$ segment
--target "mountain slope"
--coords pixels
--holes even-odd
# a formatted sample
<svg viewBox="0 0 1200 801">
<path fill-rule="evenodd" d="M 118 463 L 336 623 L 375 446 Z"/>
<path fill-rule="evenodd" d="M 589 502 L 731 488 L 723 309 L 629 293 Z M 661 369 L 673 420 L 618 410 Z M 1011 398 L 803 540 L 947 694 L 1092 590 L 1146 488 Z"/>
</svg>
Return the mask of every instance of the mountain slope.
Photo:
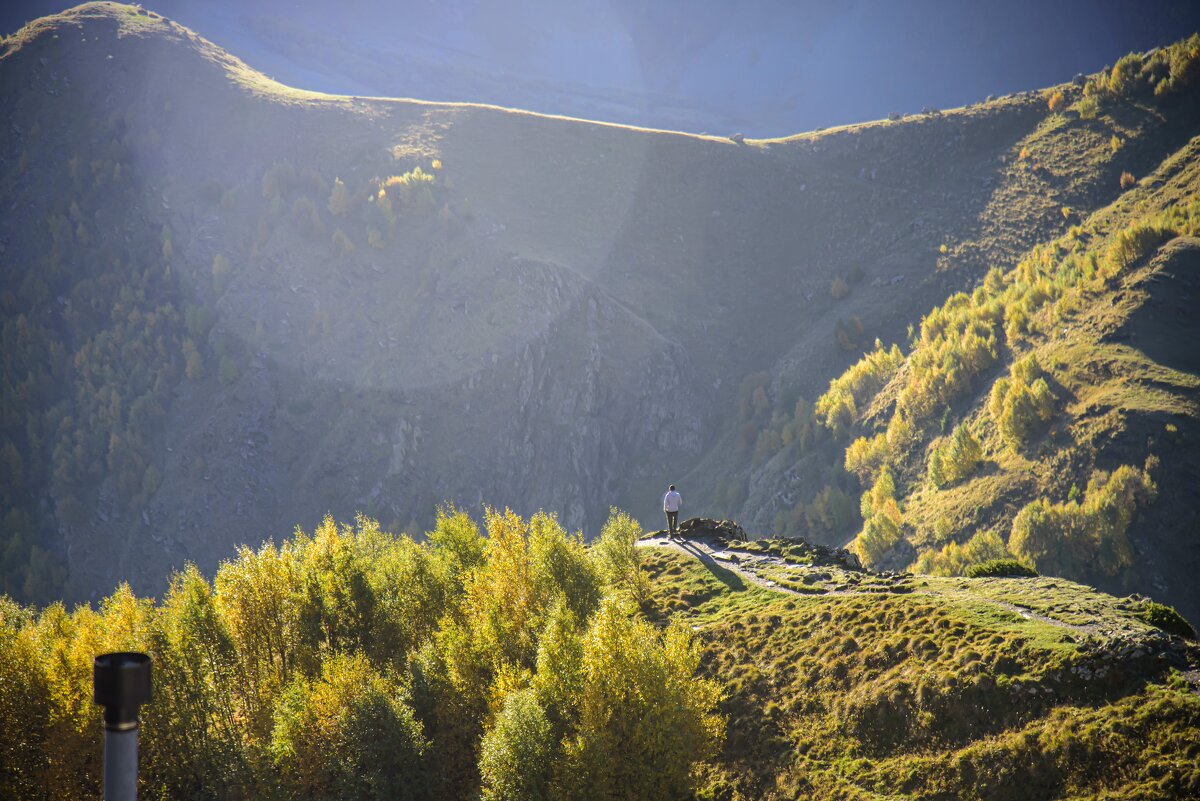
<svg viewBox="0 0 1200 801">
<path fill-rule="evenodd" d="M 843 542 L 858 526 L 853 479 L 840 471 L 840 444 L 813 428 L 811 450 L 773 449 L 770 432 L 795 416 L 797 396 L 813 400 L 876 335 L 893 342 L 923 312 L 1118 198 L 1120 172 L 1150 173 L 1196 133 L 1194 93 L 1125 108 L 1115 124 L 1050 113 L 1045 98 L 1033 93 L 966 108 L 764 142 L 689 136 L 474 106 L 326 96 L 279 86 L 189 31 L 145 10 L 98 2 L 32 24 L 2 44 L 0 94 L 11 120 L 0 134 L 0 184 L 9 206 L 3 218 L 5 377 L 4 590 L 28 598 L 89 598 L 127 577 L 145 591 L 188 559 L 210 569 L 235 545 L 335 514 L 368 511 L 394 530 L 422 530 L 441 501 L 559 509 L 566 524 L 594 532 L 614 503 L 652 519 L 663 482 L 686 474 L 692 511 L 741 512 L 763 532 L 822 492 L 842 505 L 805 531 L 823 542 Z M 1118 125 L 1122 147 L 1109 147 L 1110 125 Z M 836 278 L 850 294 L 829 297 Z M 1075 103 L 1082 89 L 1059 89 Z"/>
<path fill-rule="evenodd" d="M 1196 266 L 1195 236 L 1200 230 L 1200 174 L 1196 169 L 1200 140 L 1192 140 L 1140 183 L 1112 205 L 1084 219 L 1064 237 L 1035 250 L 1011 272 L 993 271 L 971 296 L 959 295 L 925 317 L 911 354 L 862 413 L 862 428 L 869 433 L 846 450 L 846 463 L 870 487 L 885 472 L 903 512 L 902 532 L 884 534 L 869 518 L 858 548 L 875 561 L 909 562 L 918 550 L 917 570 L 959 572 L 973 559 L 1016 554 L 1044 571 L 1096 581 L 1116 592 L 1151 587 L 1193 617 L 1200 612 L 1191 579 L 1200 558 L 1187 534 L 1194 522 L 1198 377 L 1195 373 L 1194 321 L 1185 309 Z M 973 442 L 978 454 L 945 469 L 958 442 Z M 1036 412 L 1024 405 L 1030 386 L 1043 395 Z M 1120 491 L 1116 484 L 1136 474 L 1142 476 Z"/>
</svg>

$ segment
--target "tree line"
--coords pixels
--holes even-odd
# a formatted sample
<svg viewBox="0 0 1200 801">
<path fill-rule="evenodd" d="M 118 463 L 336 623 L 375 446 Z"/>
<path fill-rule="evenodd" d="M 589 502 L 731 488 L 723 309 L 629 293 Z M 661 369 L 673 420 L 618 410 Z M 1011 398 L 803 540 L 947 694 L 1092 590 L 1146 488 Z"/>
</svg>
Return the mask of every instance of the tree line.
<svg viewBox="0 0 1200 801">
<path fill-rule="evenodd" d="M 446 507 L 423 541 L 388 534 L 367 517 L 339 526 L 332 519 L 277 546 L 244 547 L 209 580 L 191 565 L 175 575 L 160 602 L 137 597 L 124 585 L 99 605 L 68 611 L 56 603 L 38 611 L 0 598 L 0 788 L 4 798 L 73 799 L 99 795 L 101 712 L 91 701 L 91 660 L 106 650 L 144 649 L 154 658 L 155 697 L 142 714 L 142 793 L 148 798 L 485 799 L 685 798 L 691 793 L 696 767 L 715 752 L 723 731 L 717 683 L 698 676 L 700 652 L 689 628 L 675 622 L 656 627 L 638 611 L 649 590 L 636 544 L 641 529 L 628 515 L 614 510 L 598 539 L 589 546 L 544 512 L 525 519 L 509 511 L 487 510 L 481 527 L 465 513 Z"/>
</svg>

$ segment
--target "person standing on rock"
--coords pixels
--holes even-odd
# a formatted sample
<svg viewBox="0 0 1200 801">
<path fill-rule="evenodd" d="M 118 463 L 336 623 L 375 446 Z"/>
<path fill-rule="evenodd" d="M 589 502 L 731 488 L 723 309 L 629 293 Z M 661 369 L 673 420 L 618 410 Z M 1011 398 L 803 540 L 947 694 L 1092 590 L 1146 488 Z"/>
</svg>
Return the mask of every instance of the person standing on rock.
<svg viewBox="0 0 1200 801">
<path fill-rule="evenodd" d="M 669 536 L 674 537 L 677 532 L 678 513 L 681 508 L 682 503 L 680 494 L 676 491 L 676 487 L 672 484 L 663 499 L 663 508 L 667 519 Z"/>
</svg>

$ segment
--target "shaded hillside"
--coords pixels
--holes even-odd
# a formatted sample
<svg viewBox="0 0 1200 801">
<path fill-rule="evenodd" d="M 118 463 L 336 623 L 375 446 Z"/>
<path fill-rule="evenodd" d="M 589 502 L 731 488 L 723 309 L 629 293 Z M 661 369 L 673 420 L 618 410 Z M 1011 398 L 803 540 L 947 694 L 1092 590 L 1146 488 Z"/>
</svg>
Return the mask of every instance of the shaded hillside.
<svg viewBox="0 0 1200 801">
<path fill-rule="evenodd" d="M 472 106 L 324 96 L 279 86 L 178 25 L 129 6 L 94 4 L 34 23 L 3 43 L 0 94 L 10 118 L 0 135 L 3 247 L 5 494 L 4 588 L 25 598 L 88 597 L 126 577 L 145 590 L 187 559 L 210 568 L 237 543 L 361 509 L 394 529 L 421 530 L 442 500 L 559 509 L 566 525 L 594 532 L 614 502 L 650 519 L 665 481 L 690 473 L 689 510 L 746 510 L 767 531 L 780 513 L 836 489 L 851 506 L 807 532 L 828 542 L 846 540 L 859 524 L 854 481 L 836 468 L 841 446 L 817 429 L 808 455 L 771 447 L 774 428 L 798 420 L 796 397 L 813 400 L 877 335 L 894 342 L 920 313 L 1116 199 L 1122 170 L 1148 174 L 1195 133 L 1193 93 L 1174 95 L 1170 112 L 1131 104 L 1120 121 L 1121 148 L 1111 148 L 1108 123 L 1054 114 L 1041 94 L 768 142 L 736 142 Z M 1061 87 L 1067 102 L 1078 102 L 1081 87 Z"/>
</svg>

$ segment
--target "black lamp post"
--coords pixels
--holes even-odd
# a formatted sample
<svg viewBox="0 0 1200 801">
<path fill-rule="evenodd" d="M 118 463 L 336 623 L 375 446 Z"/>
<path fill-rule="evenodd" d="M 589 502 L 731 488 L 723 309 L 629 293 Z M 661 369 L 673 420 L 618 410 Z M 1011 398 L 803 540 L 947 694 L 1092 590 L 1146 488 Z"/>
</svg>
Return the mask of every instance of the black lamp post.
<svg viewBox="0 0 1200 801">
<path fill-rule="evenodd" d="M 94 701 L 105 708 L 104 717 L 105 742 L 104 751 L 104 801 L 136 801 L 137 789 L 138 708 L 151 700 L 151 661 L 148 655 L 140 653 L 118 652 L 97 656 L 94 661 Z"/>
</svg>

